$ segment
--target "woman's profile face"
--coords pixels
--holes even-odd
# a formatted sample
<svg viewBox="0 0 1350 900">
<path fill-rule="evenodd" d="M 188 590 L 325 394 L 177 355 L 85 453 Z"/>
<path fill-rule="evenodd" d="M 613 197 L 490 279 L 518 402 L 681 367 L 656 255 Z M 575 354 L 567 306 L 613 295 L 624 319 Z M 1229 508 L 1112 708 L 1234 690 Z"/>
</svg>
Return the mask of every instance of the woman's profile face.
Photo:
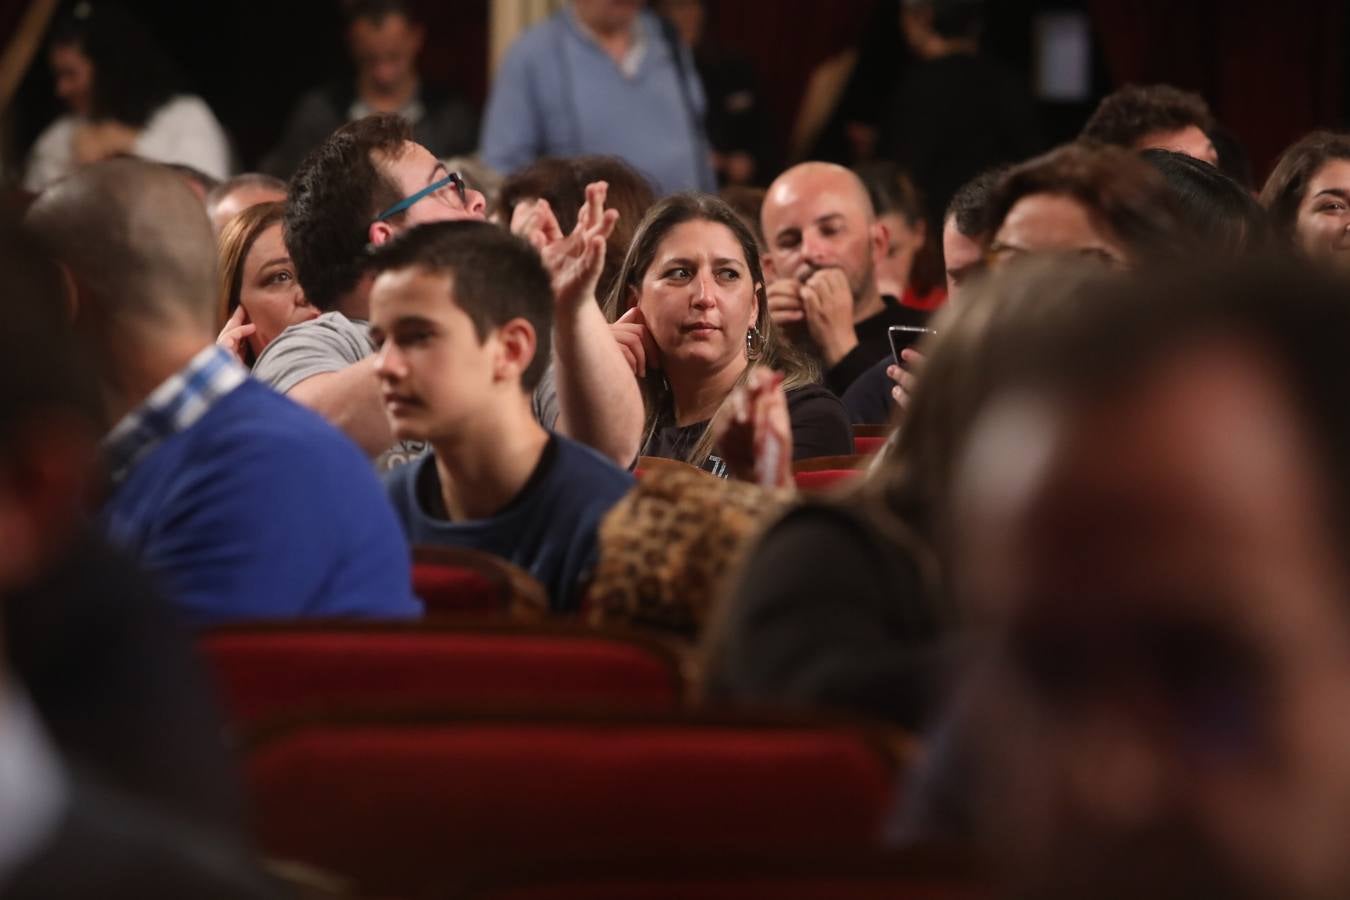
<svg viewBox="0 0 1350 900">
<path fill-rule="evenodd" d="M 996 231 L 990 246 L 990 261 L 997 266 L 1025 254 L 1051 253 L 1076 254 L 1098 258 L 1113 266 L 1126 266 L 1130 260 L 1127 250 L 1101 219 L 1083 203 L 1069 196 L 1059 194 L 1038 193 L 1025 196 L 1013 205 Z"/>
<path fill-rule="evenodd" d="M 282 237 L 282 225 L 278 222 L 266 228 L 257 236 L 245 258 L 240 285 L 240 302 L 257 331 L 247 339 L 256 357 L 276 337 L 289 326 L 311 320 L 319 315 L 318 309 L 308 303 L 295 275 L 295 270 Z"/>
<path fill-rule="evenodd" d="M 757 289 L 740 242 L 726 225 L 705 220 L 694 220 L 674 226 L 660 243 L 653 258 L 638 287 L 636 303 L 662 355 L 665 367 L 689 366 L 717 370 L 746 356 L 746 336 L 758 313 Z"/>
<path fill-rule="evenodd" d="M 94 78 L 94 66 L 92 61 L 76 44 L 57 44 L 51 48 L 50 61 L 57 96 L 77 115 L 88 115 L 92 109 Z"/>
<path fill-rule="evenodd" d="M 1350 160 L 1334 159 L 1325 163 L 1311 178 L 1303 199 L 1298 208 L 1295 226 L 1297 245 L 1310 256 L 1346 268 L 1350 268 Z"/>
</svg>

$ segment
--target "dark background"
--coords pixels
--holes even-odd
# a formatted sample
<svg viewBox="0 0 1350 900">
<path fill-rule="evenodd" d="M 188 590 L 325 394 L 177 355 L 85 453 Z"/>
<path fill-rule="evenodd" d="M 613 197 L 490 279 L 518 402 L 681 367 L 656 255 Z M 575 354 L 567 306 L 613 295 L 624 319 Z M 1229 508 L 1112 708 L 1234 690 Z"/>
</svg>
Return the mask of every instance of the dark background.
<svg viewBox="0 0 1350 900">
<path fill-rule="evenodd" d="M 1202 92 L 1220 118 L 1249 148 L 1258 180 L 1263 178 L 1280 149 L 1311 128 L 1345 126 L 1350 88 L 1341 55 L 1350 42 L 1350 20 L 1344 0 L 1227 0 L 992 0 L 985 50 L 1029 78 L 1034 55 L 1032 22 L 1040 11 L 1079 10 L 1091 14 L 1095 96 L 1086 104 L 1040 104 L 1041 128 L 1052 143 L 1073 136 L 1099 96 L 1122 83 L 1163 81 Z M 233 136 L 243 166 L 251 167 L 273 142 L 300 91 L 347 71 L 337 0 L 237 0 L 227 3 L 125 0 L 169 50 Z M 907 60 L 896 19 L 896 0 L 711 0 L 707 40 L 752 60 L 773 131 L 772 147 L 783 148 L 810 71 L 817 64 L 850 45 L 864 46 L 864 55 L 885 63 L 871 83 L 897 79 Z M 488 0 L 429 0 L 416 5 L 429 31 L 421 66 L 426 80 L 450 86 L 481 110 L 487 87 Z M 19 152 L 57 112 L 43 51 L 25 79 L 14 106 L 9 139 Z M 22 2 L 0 0 L 0 33 L 9 35 L 23 8 Z"/>
</svg>

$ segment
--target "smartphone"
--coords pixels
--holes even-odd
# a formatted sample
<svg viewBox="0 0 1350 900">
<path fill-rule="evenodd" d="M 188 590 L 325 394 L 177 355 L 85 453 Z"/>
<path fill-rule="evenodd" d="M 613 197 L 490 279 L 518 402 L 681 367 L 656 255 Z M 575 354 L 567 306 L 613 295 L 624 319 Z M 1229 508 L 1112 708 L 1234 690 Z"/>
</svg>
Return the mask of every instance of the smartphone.
<svg viewBox="0 0 1350 900">
<path fill-rule="evenodd" d="M 912 346 L 926 335 L 937 335 L 936 331 L 930 328 L 914 326 L 897 326 L 893 325 L 888 328 L 888 337 L 892 349 L 894 361 L 897 366 L 903 366 L 901 355 L 903 350 Z"/>
</svg>

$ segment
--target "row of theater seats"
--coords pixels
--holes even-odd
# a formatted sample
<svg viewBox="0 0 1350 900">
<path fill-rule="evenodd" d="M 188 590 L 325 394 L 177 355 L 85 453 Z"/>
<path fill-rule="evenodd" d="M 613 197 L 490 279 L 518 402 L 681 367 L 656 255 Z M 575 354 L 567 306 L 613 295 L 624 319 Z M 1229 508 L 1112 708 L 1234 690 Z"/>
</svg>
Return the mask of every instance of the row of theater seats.
<svg viewBox="0 0 1350 900">
<path fill-rule="evenodd" d="M 866 723 L 765 717 L 738 711 L 689 711 L 680 657 L 659 640 L 645 635 L 567 626 L 430 620 L 415 624 L 299 623 L 221 628 L 202 636 L 201 649 L 215 673 L 243 760 L 262 849 L 269 858 L 318 870 L 344 887 L 346 896 L 375 897 L 905 897 L 974 897 L 963 867 L 922 854 L 885 854 L 876 848 L 914 744 L 906 737 Z"/>
</svg>

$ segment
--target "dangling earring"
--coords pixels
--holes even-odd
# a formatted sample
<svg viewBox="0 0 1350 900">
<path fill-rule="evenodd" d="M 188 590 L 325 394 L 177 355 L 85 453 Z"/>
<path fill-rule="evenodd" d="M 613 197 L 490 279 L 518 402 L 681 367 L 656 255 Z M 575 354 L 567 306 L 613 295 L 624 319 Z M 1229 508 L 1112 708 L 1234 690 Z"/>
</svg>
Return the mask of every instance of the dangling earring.
<svg viewBox="0 0 1350 900">
<path fill-rule="evenodd" d="M 751 326 L 746 336 L 746 355 L 748 360 L 753 362 L 761 356 L 763 351 L 763 339 L 761 335 L 755 327 Z"/>
</svg>

